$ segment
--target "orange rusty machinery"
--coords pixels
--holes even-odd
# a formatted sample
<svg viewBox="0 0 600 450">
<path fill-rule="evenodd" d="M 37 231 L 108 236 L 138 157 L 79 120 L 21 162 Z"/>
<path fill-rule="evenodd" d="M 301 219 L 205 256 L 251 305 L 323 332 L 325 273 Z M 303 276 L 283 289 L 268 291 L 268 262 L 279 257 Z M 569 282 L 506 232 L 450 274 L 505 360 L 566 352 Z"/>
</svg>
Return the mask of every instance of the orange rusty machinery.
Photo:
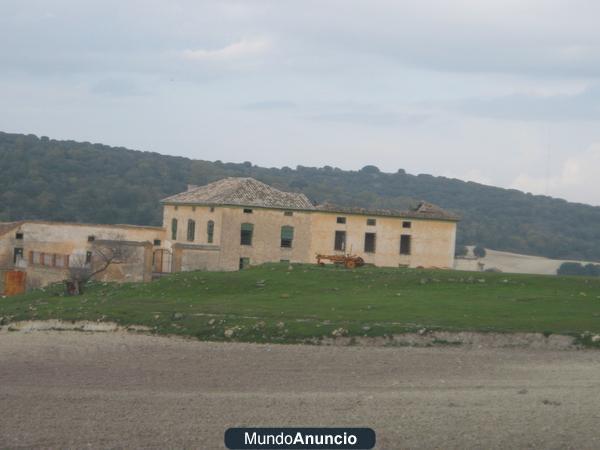
<svg viewBox="0 0 600 450">
<path fill-rule="evenodd" d="M 328 260 L 338 265 L 342 265 L 346 268 L 351 269 L 364 265 L 364 260 L 359 256 L 349 254 L 339 255 L 328 255 L 316 254 L 317 264 L 321 265 L 321 266 L 326 264 L 322 261 Z"/>
</svg>

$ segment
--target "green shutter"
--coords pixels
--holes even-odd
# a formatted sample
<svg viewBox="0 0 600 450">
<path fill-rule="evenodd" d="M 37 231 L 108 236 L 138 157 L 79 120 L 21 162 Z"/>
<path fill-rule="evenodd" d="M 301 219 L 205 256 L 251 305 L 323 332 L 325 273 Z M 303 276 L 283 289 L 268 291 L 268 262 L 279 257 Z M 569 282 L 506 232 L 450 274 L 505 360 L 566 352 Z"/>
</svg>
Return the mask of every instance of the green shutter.
<svg viewBox="0 0 600 450">
<path fill-rule="evenodd" d="M 176 218 L 172 219 L 172 240 L 176 240 L 177 238 L 177 228 L 178 222 Z"/>
<path fill-rule="evenodd" d="M 281 229 L 281 239 L 292 240 L 293 240 L 294 228 L 290 226 L 283 226 Z"/>
</svg>

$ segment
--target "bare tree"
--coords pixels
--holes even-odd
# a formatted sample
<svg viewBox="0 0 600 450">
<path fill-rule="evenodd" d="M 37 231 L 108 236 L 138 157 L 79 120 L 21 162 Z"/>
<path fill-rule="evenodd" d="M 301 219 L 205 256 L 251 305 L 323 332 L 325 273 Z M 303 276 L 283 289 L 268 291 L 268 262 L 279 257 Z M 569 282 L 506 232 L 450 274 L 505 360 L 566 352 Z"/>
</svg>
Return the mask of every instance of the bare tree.
<svg viewBox="0 0 600 450">
<path fill-rule="evenodd" d="M 69 278 L 65 281 L 67 295 L 79 295 L 83 294 L 86 284 L 96 276 L 107 270 L 111 265 L 129 262 L 133 262 L 132 259 L 135 255 L 135 247 L 126 241 L 120 240 L 98 240 L 93 243 L 90 251 L 91 257 L 84 255 L 78 255 L 72 258 L 68 270 Z"/>
</svg>

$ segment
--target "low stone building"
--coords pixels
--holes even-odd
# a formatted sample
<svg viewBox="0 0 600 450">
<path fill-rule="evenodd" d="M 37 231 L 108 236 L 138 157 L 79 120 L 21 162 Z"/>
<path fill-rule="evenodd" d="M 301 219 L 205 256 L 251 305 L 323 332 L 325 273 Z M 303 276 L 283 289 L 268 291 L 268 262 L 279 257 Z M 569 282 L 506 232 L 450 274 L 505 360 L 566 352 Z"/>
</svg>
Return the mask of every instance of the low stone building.
<svg viewBox="0 0 600 450">
<path fill-rule="evenodd" d="M 204 186 L 189 186 L 188 190 L 162 200 L 163 210 L 163 227 L 150 227 L 127 225 L 93 225 L 39 221 L 24 221 L 0 224 L 0 284 L 0 292 L 7 291 L 8 274 L 24 273 L 26 287 L 37 287 L 66 279 L 70 267 L 94 264 L 94 252 L 99 246 L 116 245 L 129 248 L 127 260 L 119 260 L 99 275 L 99 279 L 119 281 L 147 281 L 162 273 L 196 270 L 229 271 L 269 262 L 315 263 L 317 254 L 340 255 L 351 253 L 362 257 L 366 263 L 387 267 L 430 267 L 449 268 L 453 267 L 457 217 L 425 202 L 409 211 L 370 210 L 339 207 L 331 204 L 313 205 L 304 194 L 284 192 L 251 178 L 226 178 Z"/>
<path fill-rule="evenodd" d="M 99 253 L 104 248 L 127 248 L 127 258 L 111 264 L 107 270 L 99 274 L 97 279 L 119 281 L 150 281 L 153 273 L 152 261 L 154 248 L 162 246 L 163 229 L 159 227 L 145 227 L 129 225 L 97 225 L 40 221 L 22 221 L 0 224 L 0 281 L 0 292 L 18 292 L 25 288 L 33 288 L 68 279 L 70 268 L 88 266 L 92 268 L 100 264 Z M 9 289 L 7 277 L 14 272 L 25 272 L 25 277 L 15 277 L 23 286 L 15 286 Z"/>
</svg>

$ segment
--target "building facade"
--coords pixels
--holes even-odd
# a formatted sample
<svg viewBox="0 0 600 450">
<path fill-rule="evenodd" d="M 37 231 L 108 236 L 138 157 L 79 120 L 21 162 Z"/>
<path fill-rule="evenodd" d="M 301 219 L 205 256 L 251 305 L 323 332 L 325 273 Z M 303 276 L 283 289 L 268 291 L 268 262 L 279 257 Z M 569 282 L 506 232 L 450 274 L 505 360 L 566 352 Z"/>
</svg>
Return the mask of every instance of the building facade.
<svg viewBox="0 0 600 450">
<path fill-rule="evenodd" d="M 127 250 L 127 258 L 123 261 L 117 261 L 96 277 L 99 280 L 122 281 L 150 281 L 152 277 L 153 249 L 161 247 L 164 230 L 159 227 L 146 227 L 127 225 L 97 225 L 40 221 L 22 221 L 0 224 L 0 292 L 12 291 L 7 284 L 7 279 L 13 272 L 21 272 L 26 275 L 18 278 L 23 284 L 20 288 L 16 287 L 16 293 L 25 289 L 41 287 L 54 282 L 59 282 L 69 278 L 69 269 L 85 267 L 93 268 L 100 264 L 98 252 L 103 248 L 119 247 Z"/>
<path fill-rule="evenodd" d="M 281 191 L 251 178 L 226 178 L 204 186 L 189 186 L 187 191 L 163 199 L 163 227 L 151 227 L 124 225 L 92 225 L 39 221 L 25 221 L 0 224 L 0 292 L 6 292 L 9 275 L 20 275 L 28 289 L 67 279 L 70 268 L 85 265 L 94 266 L 101 246 L 119 246 L 128 250 L 126 259 L 117 261 L 96 277 L 103 280 L 122 281 L 147 281 L 162 273 L 197 270 L 231 271 L 268 262 L 315 263 L 317 254 L 334 255 L 353 254 L 362 257 L 366 263 L 384 267 L 426 267 L 453 268 L 456 230 L 458 218 L 424 201 L 412 211 L 369 210 L 339 207 L 330 204 L 314 205 L 302 194 Z"/>
<path fill-rule="evenodd" d="M 385 267 L 430 267 L 449 268 L 453 267 L 457 217 L 425 202 L 413 211 L 369 210 L 337 207 L 329 204 L 315 206 L 302 194 L 282 192 L 251 178 L 228 178 L 202 187 L 192 186 L 186 191 L 163 200 L 163 226 L 166 231 L 165 241 L 173 256 L 173 270 L 236 270 L 248 264 L 261 264 L 266 262 L 283 261 L 302 263 L 315 263 L 317 254 L 354 254 L 362 257 L 367 263 Z"/>
</svg>

